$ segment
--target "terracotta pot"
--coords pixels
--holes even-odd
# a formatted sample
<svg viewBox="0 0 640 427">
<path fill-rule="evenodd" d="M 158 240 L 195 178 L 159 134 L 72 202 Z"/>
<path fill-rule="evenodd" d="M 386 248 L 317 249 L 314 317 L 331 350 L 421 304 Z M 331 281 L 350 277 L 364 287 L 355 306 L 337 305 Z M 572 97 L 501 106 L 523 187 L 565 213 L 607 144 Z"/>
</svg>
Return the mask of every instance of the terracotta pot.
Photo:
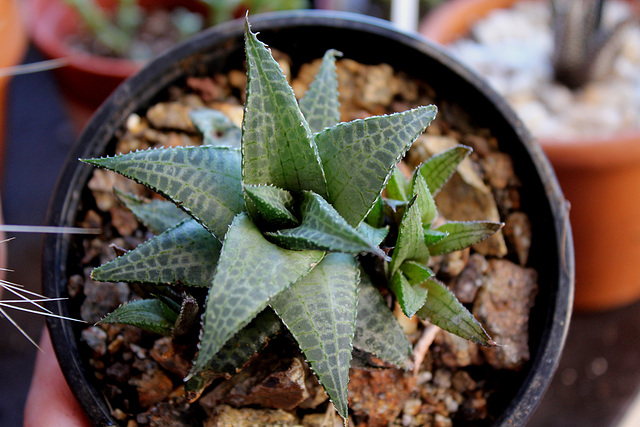
<svg viewBox="0 0 640 427">
<path fill-rule="evenodd" d="M 600 137 L 559 140 L 541 137 L 539 141 L 554 167 L 564 193 L 571 206 L 571 222 L 574 235 L 576 259 L 576 287 L 574 308 L 584 310 L 601 310 L 624 306 L 640 299 L 640 272 L 635 265 L 640 256 L 640 223 L 636 220 L 640 209 L 640 130 L 631 130 L 627 132 Z M 420 25 L 420 33 L 441 44 L 447 44 L 468 34 L 473 24 L 495 9 L 508 7 L 519 0 L 451 0 L 434 10 Z"/>
<path fill-rule="evenodd" d="M 26 46 L 27 38 L 23 24 L 22 17 L 20 13 L 18 0 L 2 0 L 0 3 L 0 71 L 5 68 L 14 66 L 21 63 Z M 0 76 L 0 176 L 2 176 L 2 167 L 4 156 L 4 145 L 7 97 L 7 93 L 10 76 Z"/>
<path fill-rule="evenodd" d="M 68 36 L 77 31 L 80 25 L 80 19 L 77 13 L 61 0 L 32 0 L 30 6 L 30 31 L 34 42 L 47 58 L 66 58 L 69 64 L 54 71 L 66 99 L 71 102 L 72 112 L 79 116 L 76 121 L 86 121 L 94 110 L 126 79 L 141 69 L 145 62 L 135 61 L 127 59 L 100 56 L 75 49 L 67 44 Z M 145 9 L 156 8 L 165 8 L 170 9 L 179 5 L 184 5 L 190 9 L 204 12 L 204 8 L 192 1 L 168 0 L 149 0 L 139 2 Z M 114 7 L 118 3 L 114 0 L 98 0 L 107 9 Z"/>
<path fill-rule="evenodd" d="M 571 313 L 573 278 L 573 247 L 562 195 L 552 169 L 542 151 L 503 100 L 480 79 L 437 47 L 419 38 L 397 31 L 385 21 L 354 14 L 317 11 L 298 11 L 257 16 L 252 19 L 252 30 L 259 32 L 262 41 L 295 58 L 295 63 L 303 63 L 321 57 L 328 47 L 338 49 L 348 58 L 364 63 L 389 63 L 397 70 L 427 81 L 441 99 L 458 106 L 462 114 L 471 114 L 500 141 L 501 150 L 510 155 L 523 184 L 523 210 L 529 212 L 535 234 L 528 264 L 539 272 L 540 289 L 529 320 L 531 359 L 496 395 L 495 425 L 522 425 L 530 417 L 550 382 L 560 357 Z M 208 30 L 161 56 L 119 87 L 95 114 L 71 152 L 52 199 L 47 225 L 75 225 L 84 189 L 93 171 L 76 159 L 101 156 L 111 151 L 117 136 L 131 113 L 143 111 L 175 84 L 179 84 L 188 76 L 199 76 L 241 68 L 244 60 L 243 22 L 233 21 Z M 59 362 L 68 382 L 83 407 L 97 425 L 115 423 L 107 403 L 87 375 L 79 354 L 76 325 L 51 319 L 49 328 Z M 68 276 L 74 267 L 71 252 L 74 242 L 70 235 L 48 235 L 43 254 L 43 292 L 54 297 L 68 297 Z M 67 302 L 59 302 L 54 309 L 62 315 L 73 315 Z M 365 44 L 374 44 L 376 49 L 361 49 Z"/>
</svg>

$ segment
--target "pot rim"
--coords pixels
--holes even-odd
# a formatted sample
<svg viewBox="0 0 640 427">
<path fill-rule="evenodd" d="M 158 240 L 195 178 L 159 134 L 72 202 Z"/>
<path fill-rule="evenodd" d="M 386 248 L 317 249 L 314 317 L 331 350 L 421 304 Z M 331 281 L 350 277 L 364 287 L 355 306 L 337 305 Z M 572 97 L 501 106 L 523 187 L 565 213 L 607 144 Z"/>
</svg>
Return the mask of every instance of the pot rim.
<svg viewBox="0 0 640 427">
<path fill-rule="evenodd" d="M 315 10 L 300 10 L 251 16 L 251 27 L 255 31 L 274 29 L 303 27 L 307 25 L 341 29 L 389 38 L 393 42 L 430 57 L 460 76 L 491 102 L 518 136 L 543 185 L 554 227 L 558 253 L 554 255 L 561 263 L 557 276 L 558 289 L 553 290 L 544 321 L 546 325 L 540 339 L 540 344 L 522 386 L 496 425 L 510 425 L 524 422 L 530 417 L 549 384 L 558 364 L 568 329 L 573 299 L 573 245 L 565 201 L 550 164 L 539 147 L 507 104 L 476 74 L 450 57 L 443 49 L 417 35 L 399 30 L 386 21 L 353 13 Z M 150 63 L 116 90 L 94 115 L 72 150 L 60 176 L 49 209 L 47 223 L 52 226 L 68 223 L 75 217 L 75 208 L 80 198 L 80 190 L 66 191 L 75 183 L 84 181 L 91 169 L 79 167 L 78 157 L 89 157 L 102 154 L 86 142 L 109 135 L 123 124 L 130 111 L 130 97 L 136 97 L 135 87 L 151 79 L 159 80 L 161 85 L 172 80 L 176 75 L 165 75 L 170 64 L 186 59 L 198 60 L 198 53 L 207 46 L 230 40 L 242 34 L 244 23 L 239 19 L 212 28 L 177 46 Z M 90 393 L 95 391 L 83 374 L 71 325 L 51 318 L 48 323 L 58 360 L 68 381 L 78 383 L 80 388 L 73 391 L 91 417 L 106 424 L 112 422 L 109 410 L 99 397 Z M 60 253 L 69 248 L 70 236 L 46 236 L 43 260 L 43 280 L 45 291 L 51 294 L 66 289 L 66 262 L 59 259 Z M 58 312 L 65 313 L 67 306 L 58 301 L 53 306 Z M 60 271 L 54 270 L 57 265 Z"/>
</svg>

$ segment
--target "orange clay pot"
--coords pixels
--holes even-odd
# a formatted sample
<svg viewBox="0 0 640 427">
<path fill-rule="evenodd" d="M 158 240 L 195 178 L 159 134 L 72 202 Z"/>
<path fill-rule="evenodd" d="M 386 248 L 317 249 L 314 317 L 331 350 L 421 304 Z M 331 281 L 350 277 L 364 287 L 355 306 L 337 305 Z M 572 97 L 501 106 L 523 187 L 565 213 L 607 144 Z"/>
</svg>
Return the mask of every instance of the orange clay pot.
<svg viewBox="0 0 640 427">
<path fill-rule="evenodd" d="M 27 39 L 19 9 L 18 0 L 0 0 L 0 70 L 17 65 L 21 63 L 26 46 Z M 2 176 L 2 167 L 4 156 L 4 148 L 5 128 L 7 109 L 7 93 L 10 76 L 2 77 L 0 74 L 0 176 Z"/>
<path fill-rule="evenodd" d="M 538 139 L 554 168 L 566 198 L 571 205 L 570 218 L 575 243 L 576 281 L 574 307 L 579 310 L 598 310 L 609 309 L 625 305 L 640 299 L 640 269 L 637 264 L 640 259 L 640 129 L 604 137 L 585 138 L 570 140 L 555 140 L 544 138 Z M 452 0 L 442 4 L 421 22 L 420 33 L 443 45 L 467 35 L 473 23 L 487 15 L 492 9 L 508 7 L 518 0 Z"/>
</svg>

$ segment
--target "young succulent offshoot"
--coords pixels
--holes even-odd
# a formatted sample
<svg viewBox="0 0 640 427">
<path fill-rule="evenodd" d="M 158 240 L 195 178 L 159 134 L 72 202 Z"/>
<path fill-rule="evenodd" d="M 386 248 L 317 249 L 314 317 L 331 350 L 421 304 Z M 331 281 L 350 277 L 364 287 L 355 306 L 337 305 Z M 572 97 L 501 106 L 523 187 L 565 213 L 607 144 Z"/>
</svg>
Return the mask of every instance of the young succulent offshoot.
<svg viewBox="0 0 640 427">
<path fill-rule="evenodd" d="M 240 130 L 218 112 L 206 110 L 194 112 L 194 124 L 204 132 L 204 146 L 149 150 L 84 161 L 111 170 L 144 184 L 168 199 L 149 203 L 121 193 L 119 197 L 157 236 L 93 271 L 94 280 L 208 288 L 203 310 L 198 351 L 187 379 L 186 389 L 196 398 L 210 379 L 218 375 L 235 372 L 264 347 L 271 338 L 287 329 L 299 346 L 341 417 L 348 419 L 347 383 L 354 348 L 403 369 L 411 366 L 411 345 L 377 287 L 386 282 L 407 316 L 417 315 L 451 332 L 485 346 L 496 345 L 473 316 L 435 276 L 427 266 L 430 256 L 465 248 L 493 234 L 502 224 L 479 222 L 451 222 L 432 229 L 437 212 L 433 197 L 471 150 L 463 145 L 428 159 L 407 181 L 395 166 L 437 114 L 434 105 L 339 124 L 338 84 L 335 63 L 339 51 L 327 51 L 313 83 L 299 103 L 268 48 L 251 31 L 247 20 L 245 36 L 248 81 L 242 126 Z M 104 323 L 127 323 L 173 337 L 197 324 L 198 303 L 192 297 L 158 292 L 156 298 L 129 302 L 105 317 Z M 359 261 L 374 256 L 384 267 L 386 277 L 370 279 Z M 223 139 L 223 145 L 209 145 L 215 137 Z"/>
</svg>

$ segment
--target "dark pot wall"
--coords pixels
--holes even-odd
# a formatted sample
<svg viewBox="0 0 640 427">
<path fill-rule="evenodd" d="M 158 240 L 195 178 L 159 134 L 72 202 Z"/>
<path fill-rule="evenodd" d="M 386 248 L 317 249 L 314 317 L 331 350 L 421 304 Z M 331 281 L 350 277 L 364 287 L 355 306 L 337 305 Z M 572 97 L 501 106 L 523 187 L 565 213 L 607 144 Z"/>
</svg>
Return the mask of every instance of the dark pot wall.
<svg viewBox="0 0 640 427">
<path fill-rule="evenodd" d="M 489 128 L 501 144 L 501 149 L 512 156 L 516 172 L 522 181 L 523 207 L 531 216 L 534 237 L 529 264 L 538 270 L 540 290 L 530 321 L 532 359 L 527 370 L 520 375 L 521 382 L 511 385 L 516 397 L 504 405 L 507 409 L 496 425 L 521 425 L 529 418 L 550 382 L 558 362 L 568 326 L 573 294 L 573 245 L 563 197 L 553 172 L 542 151 L 505 103 L 478 77 L 434 46 L 414 36 L 396 32 L 384 21 L 352 14 L 315 11 L 295 11 L 251 17 L 252 28 L 264 42 L 295 57 L 299 64 L 322 56 L 326 49 L 334 48 L 343 52 L 345 57 L 365 63 L 389 63 L 395 68 L 427 82 L 437 91 L 437 98 L 456 104 L 480 126 Z M 160 57 L 122 85 L 98 110 L 75 146 L 62 173 L 50 207 L 48 225 L 65 225 L 74 223 L 82 189 L 93 169 L 77 162 L 77 158 L 100 156 L 114 140 L 115 132 L 122 127 L 129 114 L 143 109 L 162 95 L 165 89 L 188 75 L 199 75 L 241 67 L 244 59 L 243 22 L 235 21 L 209 30 Z M 52 321 L 49 326 L 60 364 L 81 403 L 97 423 L 108 425 L 110 418 L 106 404 L 84 377 L 71 324 Z M 66 296 L 66 268 L 70 236 L 49 236 L 45 242 L 43 277 L 46 294 L 52 297 Z M 67 306 L 60 304 L 59 311 L 64 315 L 70 314 Z"/>
</svg>

